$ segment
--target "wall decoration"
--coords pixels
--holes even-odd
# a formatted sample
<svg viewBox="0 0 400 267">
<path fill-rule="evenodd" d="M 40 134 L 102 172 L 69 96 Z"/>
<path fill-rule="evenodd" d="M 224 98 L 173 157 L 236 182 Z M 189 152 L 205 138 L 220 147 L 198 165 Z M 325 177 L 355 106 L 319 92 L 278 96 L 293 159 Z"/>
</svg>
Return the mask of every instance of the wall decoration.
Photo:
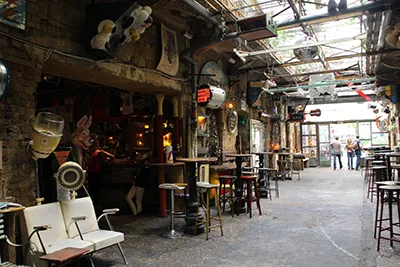
<svg viewBox="0 0 400 267">
<path fill-rule="evenodd" d="M 230 133 L 234 133 L 236 130 L 238 122 L 238 115 L 236 111 L 233 111 L 228 114 L 227 122 L 227 126 L 228 130 Z"/>
<path fill-rule="evenodd" d="M 202 115 L 198 115 L 198 119 L 197 123 L 198 129 L 198 136 L 201 136 L 208 137 L 209 132 L 208 131 L 208 116 Z"/>
<path fill-rule="evenodd" d="M 208 61 L 210 62 L 205 63 L 200 72 L 201 75 L 199 77 L 198 84 L 208 84 L 224 89 L 227 94 L 229 90 L 229 85 L 227 76 L 225 74 L 221 68 L 217 63 L 213 61 Z M 212 75 L 214 76 L 209 76 Z"/>
<path fill-rule="evenodd" d="M 9 25 L 20 29 L 25 30 L 26 18 L 26 0 L 17 0 L 19 1 L 11 0 L 0 0 L 0 22 L 4 23 Z"/>
<path fill-rule="evenodd" d="M 162 44 L 162 53 L 160 61 L 156 69 L 166 74 L 173 76 L 177 74 L 179 66 L 179 59 L 177 39 L 176 32 L 168 28 L 162 24 L 161 34 Z"/>
</svg>

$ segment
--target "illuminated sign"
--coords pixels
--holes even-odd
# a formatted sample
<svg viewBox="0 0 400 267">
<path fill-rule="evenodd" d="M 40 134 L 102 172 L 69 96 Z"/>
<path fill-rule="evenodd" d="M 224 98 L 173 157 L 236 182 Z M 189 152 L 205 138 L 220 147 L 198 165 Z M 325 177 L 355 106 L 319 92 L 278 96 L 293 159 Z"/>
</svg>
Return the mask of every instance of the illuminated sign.
<svg viewBox="0 0 400 267">
<path fill-rule="evenodd" d="M 210 88 L 200 88 L 202 89 L 198 89 L 197 94 L 197 103 L 201 104 L 203 103 L 205 104 L 209 102 L 211 98 L 211 92 Z"/>
</svg>

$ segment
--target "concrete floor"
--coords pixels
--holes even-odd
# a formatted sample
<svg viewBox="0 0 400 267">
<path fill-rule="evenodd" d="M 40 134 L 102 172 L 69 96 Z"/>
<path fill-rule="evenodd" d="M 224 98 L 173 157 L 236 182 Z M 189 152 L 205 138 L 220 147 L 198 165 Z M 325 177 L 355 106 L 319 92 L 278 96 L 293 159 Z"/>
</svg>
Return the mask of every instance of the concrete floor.
<svg viewBox="0 0 400 267">
<path fill-rule="evenodd" d="M 400 266 L 400 243 L 395 243 L 391 249 L 388 241 L 382 240 L 381 252 L 376 252 L 376 241 L 373 237 L 374 204 L 366 199 L 366 185 L 359 171 L 339 170 L 335 171 L 329 168 L 311 168 L 301 172 L 300 182 L 295 176 L 293 180 L 280 182 L 280 197 L 272 200 L 262 199 L 262 217 L 254 208 L 252 220 L 245 214 L 232 218 L 229 212 L 223 213 L 223 226 L 224 236 L 221 237 L 218 229 L 212 229 L 207 242 L 204 234 L 172 240 L 159 236 L 168 229 L 169 219 L 149 215 L 131 216 L 114 216 L 113 221 L 115 229 L 125 233 L 126 240 L 122 244 L 129 262 L 129 266 L 272 266 L 305 266 L 309 267 L 332 266 Z M 116 247 L 112 247 L 94 254 L 94 260 L 97 267 L 118 267 L 125 266 Z M 184 224 L 183 219 L 177 219 L 177 229 L 181 229 Z"/>
</svg>

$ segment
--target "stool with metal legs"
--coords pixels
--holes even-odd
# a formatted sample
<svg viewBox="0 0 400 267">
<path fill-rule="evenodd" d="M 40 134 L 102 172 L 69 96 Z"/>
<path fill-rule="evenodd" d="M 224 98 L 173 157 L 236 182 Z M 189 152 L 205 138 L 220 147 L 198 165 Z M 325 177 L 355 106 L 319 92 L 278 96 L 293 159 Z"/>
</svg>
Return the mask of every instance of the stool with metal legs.
<svg viewBox="0 0 400 267">
<path fill-rule="evenodd" d="M 178 238 L 182 236 L 182 233 L 179 232 L 174 229 L 175 213 L 175 207 L 174 209 L 175 203 L 175 190 L 183 190 L 185 187 L 170 183 L 162 183 L 164 184 L 160 184 L 159 187 L 161 189 L 170 190 L 171 192 L 171 222 L 170 231 L 162 235 L 169 238 Z"/>
</svg>

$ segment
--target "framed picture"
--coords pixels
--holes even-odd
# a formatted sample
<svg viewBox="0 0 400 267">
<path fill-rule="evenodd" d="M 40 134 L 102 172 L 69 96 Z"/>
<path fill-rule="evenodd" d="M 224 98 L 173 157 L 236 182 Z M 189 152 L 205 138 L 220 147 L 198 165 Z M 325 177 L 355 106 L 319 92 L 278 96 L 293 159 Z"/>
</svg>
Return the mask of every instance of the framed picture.
<svg viewBox="0 0 400 267">
<path fill-rule="evenodd" d="M 162 24 L 161 31 L 162 49 L 162 53 L 160 61 L 156 69 L 166 74 L 173 76 L 177 74 L 179 66 L 179 57 L 177 39 L 176 32 L 166 27 Z"/>
<path fill-rule="evenodd" d="M 1 22 L 19 29 L 25 30 L 26 20 L 26 0 L 20 0 L 16 1 L 8 0 L 0 0 L 0 22 Z"/>
</svg>

